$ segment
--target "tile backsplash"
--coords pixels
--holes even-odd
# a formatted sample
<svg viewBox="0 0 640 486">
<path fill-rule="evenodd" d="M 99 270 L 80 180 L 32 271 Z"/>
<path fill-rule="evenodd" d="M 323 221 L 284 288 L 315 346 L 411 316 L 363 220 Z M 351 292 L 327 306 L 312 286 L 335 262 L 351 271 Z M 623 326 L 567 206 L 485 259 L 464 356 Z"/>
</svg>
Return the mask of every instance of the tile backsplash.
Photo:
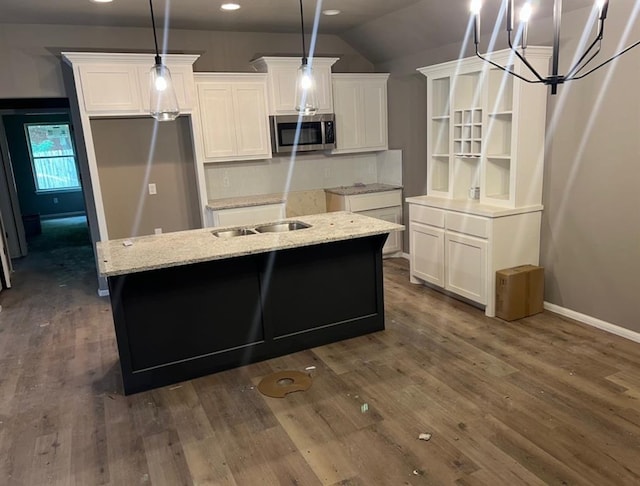
<svg viewBox="0 0 640 486">
<path fill-rule="evenodd" d="M 347 155 L 337 155 L 309 154 L 299 155 L 293 160 L 289 157 L 276 157 L 272 159 L 246 162 L 218 163 L 205 165 L 205 170 L 208 199 L 266 194 L 327 188 L 358 183 L 373 183 L 378 182 L 398 185 L 402 185 L 402 159 L 400 149 L 385 152 Z"/>
</svg>

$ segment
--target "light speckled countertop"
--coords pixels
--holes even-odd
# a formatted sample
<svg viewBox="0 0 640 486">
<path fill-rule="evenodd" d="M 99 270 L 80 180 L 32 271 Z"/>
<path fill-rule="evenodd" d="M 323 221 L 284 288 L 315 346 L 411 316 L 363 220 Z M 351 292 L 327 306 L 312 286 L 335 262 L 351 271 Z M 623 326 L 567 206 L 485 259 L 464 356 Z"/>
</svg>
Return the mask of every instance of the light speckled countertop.
<svg viewBox="0 0 640 486">
<path fill-rule="evenodd" d="M 215 199 L 209 200 L 207 206 L 208 209 L 216 210 L 243 207 L 247 207 L 272 204 L 276 204 L 286 202 L 285 194 L 279 193 L 277 194 L 256 195 L 250 196 L 244 196 Z"/>
<path fill-rule="evenodd" d="M 378 183 L 348 186 L 343 186 L 324 189 L 327 192 L 345 196 L 388 191 L 402 189 L 402 187 L 393 185 Z"/>
<path fill-rule="evenodd" d="M 348 212 L 333 212 L 329 213 L 288 218 L 281 221 L 301 221 L 311 225 L 310 228 L 278 233 L 263 233 L 227 238 L 216 237 L 211 232 L 235 227 L 209 228 L 124 239 L 97 242 L 97 251 L 100 275 L 107 277 L 169 267 L 222 259 L 331 242 L 352 239 L 403 230 L 404 226 Z M 131 242 L 131 246 L 125 246 L 124 242 Z"/>
<path fill-rule="evenodd" d="M 450 199 L 425 195 L 423 196 L 406 197 L 405 201 L 411 204 L 415 204 L 442 209 L 461 212 L 493 218 L 501 217 L 544 210 L 542 205 L 536 205 L 513 208 L 480 204 L 479 200 Z"/>
</svg>

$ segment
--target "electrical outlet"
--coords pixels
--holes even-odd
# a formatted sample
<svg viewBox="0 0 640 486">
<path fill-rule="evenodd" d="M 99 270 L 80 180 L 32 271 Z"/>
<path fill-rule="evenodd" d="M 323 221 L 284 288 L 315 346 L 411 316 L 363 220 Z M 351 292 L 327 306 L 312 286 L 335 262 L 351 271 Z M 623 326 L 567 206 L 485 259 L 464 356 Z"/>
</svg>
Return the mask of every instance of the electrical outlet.
<svg viewBox="0 0 640 486">
<path fill-rule="evenodd" d="M 228 177 L 228 176 L 225 175 L 223 178 L 223 186 L 226 187 L 230 187 L 230 181 Z"/>
<path fill-rule="evenodd" d="M 56 204 L 58 204 L 59 201 L 57 197 L 54 197 L 53 199 L 53 203 Z"/>
<path fill-rule="evenodd" d="M 162 228 L 154 228 L 154 234 L 162 234 Z"/>
<path fill-rule="evenodd" d="M 157 194 L 157 188 L 155 183 L 149 183 L 148 185 L 148 189 L 149 195 L 153 195 Z"/>
</svg>

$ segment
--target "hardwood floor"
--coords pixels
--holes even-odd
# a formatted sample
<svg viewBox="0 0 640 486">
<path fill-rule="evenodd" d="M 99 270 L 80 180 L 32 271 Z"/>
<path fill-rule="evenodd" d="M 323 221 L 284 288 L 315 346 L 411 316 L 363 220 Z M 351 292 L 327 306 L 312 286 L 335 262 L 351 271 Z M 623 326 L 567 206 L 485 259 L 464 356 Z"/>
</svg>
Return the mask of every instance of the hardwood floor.
<svg viewBox="0 0 640 486">
<path fill-rule="evenodd" d="M 95 295 L 95 271 L 88 253 L 46 251 L 18 262 L 13 288 L 0 294 L 0 485 L 265 485 L 401 485 L 640 484 L 640 345 L 547 313 L 510 323 L 485 317 L 479 310 L 408 281 L 407 262 L 399 259 L 385 260 L 386 331 L 255 364 L 128 397 L 122 395 L 109 301 Z M 283 369 L 303 370 L 314 365 L 312 388 L 280 399 L 263 397 L 255 387 L 263 375 Z M 417 440 L 422 432 L 433 434 L 429 441 Z"/>
</svg>

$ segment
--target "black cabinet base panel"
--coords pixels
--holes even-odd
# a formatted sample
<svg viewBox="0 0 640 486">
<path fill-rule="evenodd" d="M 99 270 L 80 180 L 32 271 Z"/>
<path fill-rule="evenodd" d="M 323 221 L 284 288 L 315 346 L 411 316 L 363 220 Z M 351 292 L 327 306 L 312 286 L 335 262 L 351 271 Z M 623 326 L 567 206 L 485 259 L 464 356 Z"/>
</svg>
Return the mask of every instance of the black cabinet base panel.
<svg viewBox="0 0 640 486">
<path fill-rule="evenodd" d="M 109 277 L 109 286 L 125 394 L 138 392 L 270 358 L 384 329 L 384 312 L 381 250 L 387 235 L 376 235 L 368 237 L 169 268 Z"/>
</svg>

